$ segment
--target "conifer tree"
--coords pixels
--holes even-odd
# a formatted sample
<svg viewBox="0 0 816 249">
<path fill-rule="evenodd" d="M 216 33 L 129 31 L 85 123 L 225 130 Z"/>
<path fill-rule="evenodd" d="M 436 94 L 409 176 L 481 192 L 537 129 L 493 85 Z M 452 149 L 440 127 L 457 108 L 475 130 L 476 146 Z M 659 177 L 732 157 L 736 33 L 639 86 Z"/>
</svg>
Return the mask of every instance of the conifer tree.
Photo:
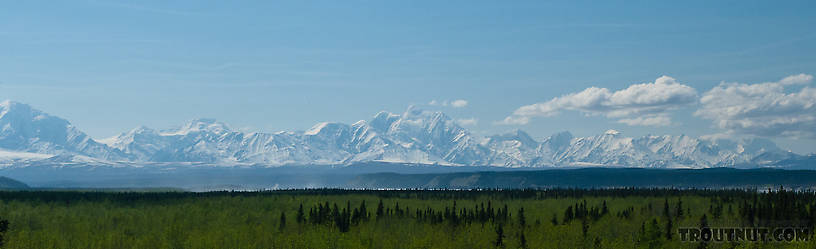
<svg viewBox="0 0 816 249">
<path fill-rule="evenodd" d="M 708 219 L 706 215 L 707 214 L 703 214 L 700 220 L 700 229 L 706 228 L 709 226 L 708 223 Z M 697 248 L 708 248 L 708 242 L 704 240 L 700 243 L 699 243 Z"/>
<path fill-rule="evenodd" d="M 366 221 L 367 221 L 369 217 L 368 218 L 368 213 L 367 208 L 365 202 L 365 200 L 363 200 L 360 205 L 359 209 L 360 215 L 361 220 Z"/>
<path fill-rule="evenodd" d="M 678 218 L 679 218 L 683 216 L 682 199 L 678 199 L 677 206 L 676 204 L 675 217 Z"/>
<path fill-rule="evenodd" d="M 566 209 L 562 224 L 566 224 L 570 222 L 573 219 L 574 215 L 573 208 L 574 207 L 570 206 Z"/>
<path fill-rule="evenodd" d="M 286 220 L 285 213 L 283 212 L 281 212 L 280 220 L 279 225 L 279 230 L 282 231 L 285 229 L 286 224 Z"/>
<path fill-rule="evenodd" d="M 333 206 L 331 209 L 331 217 L 333 220 L 334 225 L 342 230 L 342 216 L 339 208 L 337 204 L 335 202 Z"/>
<path fill-rule="evenodd" d="M 495 246 L 498 247 L 503 247 L 503 240 L 505 235 L 504 234 L 504 230 L 501 224 L 498 224 L 496 231 L 497 236 L 495 242 Z"/>
<path fill-rule="evenodd" d="M 305 221 L 305 216 L 302 203 L 301 203 L 297 212 L 296 220 L 299 225 Z"/>
<path fill-rule="evenodd" d="M 378 220 L 382 218 L 384 214 L 384 205 L 381 199 L 380 200 L 377 207 L 376 214 L 376 219 Z"/>
<path fill-rule="evenodd" d="M 523 207 L 519 209 L 518 214 L 518 221 L 520 226 L 522 227 L 526 226 L 526 218 L 524 214 L 524 209 Z"/>
</svg>

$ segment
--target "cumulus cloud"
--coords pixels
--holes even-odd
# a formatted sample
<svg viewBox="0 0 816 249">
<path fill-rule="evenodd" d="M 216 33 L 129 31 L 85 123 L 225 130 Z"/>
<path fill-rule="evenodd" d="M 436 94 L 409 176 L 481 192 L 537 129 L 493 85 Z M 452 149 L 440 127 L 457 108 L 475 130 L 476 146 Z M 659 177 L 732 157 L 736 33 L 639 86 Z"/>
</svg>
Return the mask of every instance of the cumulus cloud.
<svg viewBox="0 0 816 249">
<path fill-rule="evenodd" d="M 428 104 L 428 105 L 435 106 L 446 106 L 444 107 L 450 106 L 454 108 L 460 108 L 465 107 L 468 105 L 468 101 L 463 99 L 458 99 L 456 100 L 451 100 L 453 101 L 445 100 L 439 101 L 435 100 L 431 100 Z"/>
<path fill-rule="evenodd" d="M 457 99 L 459 100 L 454 100 L 450 103 L 452 107 L 457 108 L 459 108 L 464 107 L 468 105 L 468 101 L 461 99 Z"/>
<path fill-rule="evenodd" d="M 673 78 L 667 76 L 663 76 L 650 83 L 634 84 L 625 89 L 615 91 L 605 88 L 591 87 L 579 92 L 569 94 L 554 98 L 549 101 L 520 107 L 510 116 L 501 121 L 502 124 L 527 124 L 534 117 L 549 117 L 557 115 L 563 111 L 576 111 L 590 115 L 601 115 L 611 118 L 618 119 L 618 122 L 630 125 L 649 125 L 654 126 L 669 125 L 671 120 L 667 113 L 672 110 L 688 105 L 696 103 L 698 95 L 695 89 L 686 85 L 679 83 Z"/>
<path fill-rule="evenodd" d="M 478 119 L 474 118 L 469 118 L 467 119 L 460 119 L 456 120 L 457 124 L 458 124 L 461 126 L 473 126 L 477 125 L 478 121 Z"/>
<path fill-rule="evenodd" d="M 530 119 L 529 117 L 525 116 L 523 116 L 511 115 L 500 121 L 496 122 L 496 124 L 511 125 L 524 125 L 529 123 Z"/>
<path fill-rule="evenodd" d="M 785 88 L 793 85 L 808 84 L 814 79 L 812 75 L 800 74 L 783 78 L 779 81 L 754 84 L 732 83 L 723 83 L 704 93 L 700 100 L 701 106 L 694 115 L 713 121 L 714 125 L 725 130 L 729 133 L 736 133 L 770 137 L 775 136 L 781 136 L 795 138 L 816 138 L 816 89 L 806 86 L 802 87 L 799 91 L 790 91 L 786 92 Z"/>
<path fill-rule="evenodd" d="M 786 77 L 779 81 L 778 83 L 784 85 L 785 85 L 806 84 L 811 82 L 813 78 L 813 76 L 812 75 L 804 74 L 797 74 L 799 75 L 794 75 Z"/>
</svg>

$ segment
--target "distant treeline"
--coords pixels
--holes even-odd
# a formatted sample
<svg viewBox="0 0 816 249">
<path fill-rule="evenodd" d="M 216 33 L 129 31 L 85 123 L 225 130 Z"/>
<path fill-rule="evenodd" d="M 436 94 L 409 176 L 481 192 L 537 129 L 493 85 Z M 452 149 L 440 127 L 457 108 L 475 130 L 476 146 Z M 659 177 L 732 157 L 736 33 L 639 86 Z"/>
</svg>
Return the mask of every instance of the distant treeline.
<svg viewBox="0 0 816 249">
<path fill-rule="evenodd" d="M 422 174 L 404 174 L 388 173 L 366 174 L 358 176 L 347 185 L 351 187 L 364 188 L 410 188 L 461 189 L 495 188 L 508 189 L 541 188 L 614 188 L 627 187 L 650 188 L 762 188 L 770 186 L 785 186 L 791 188 L 816 188 L 816 170 L 787 170 L 763 168 L 755 169 L 714 168 L 706 169 L 657 169 L 635 168 L 586 168 L 584 169 L 565 169 L 525 170 L 494 172 L 469 172 Z"/>
<path fill-rule="evenodd" d="M 597 189 L 575 188 L 533 189 L 466 189 L 462 190 L 454 189 L 386 189 L 382 190 L 366 189 L 296 189 L 240 191 L 182 192 L 184 191 L 130 192 L 106 191 L 102 190 L 76 191 L 44 190 L 0 191 L 0 200 L 70 201 L 75 200 L 98 201 L 102 200 L 127 202 L 136 201 L 159 201 L 189 198 L 206 198 L 227 196 L 231 197 L 240 196 L 246 197 L 267 196 L 294 196 L 309 195 L 322 196 L 358 194 L 363 195 L 372 195 L 384 198 L 410 198 L 423 200 L 428 199 L 473 199 L 485 197 L 500 199 L 536 199 L 559 198 L 606 197 L 627 197 L 631 196 L 650 197 L 667 197 L 689 195 L 708 197 L 735 198 L 751 198 L 756 199 L 764 196 L 775 197 L 780 195 L 787 196 L 797 200 L 811 201 L 816 199 L 816 190 L 793 190 L 782 188 L 770 189 L 711 189 L 647 188 L 625 187 L 627 188 L 605 188 Z"/>
</svg>

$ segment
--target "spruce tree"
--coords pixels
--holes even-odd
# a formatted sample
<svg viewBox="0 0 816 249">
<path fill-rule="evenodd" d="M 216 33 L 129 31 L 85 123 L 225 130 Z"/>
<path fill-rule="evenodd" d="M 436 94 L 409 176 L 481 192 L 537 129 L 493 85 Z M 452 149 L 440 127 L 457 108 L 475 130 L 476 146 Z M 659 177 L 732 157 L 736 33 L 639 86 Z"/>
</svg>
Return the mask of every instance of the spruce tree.
<svg viewBox="0 0 816 249">
<path fill-rule="evenodd" d="M 331 213 L 331 217 L 335 226 L 342 230 L 342 222 L 343 224 L 342 218 L 343 218 L 341 214 L 340 209 L 336 203 L 335 203 L 332 208 Z"/>
<path fill-rule="evenodd" d="M 280 220 L 279 225 L 279 230 L 282 231 L 285 229 L 286 224 L 286 220 L 285 213 L 283 212 L 281 212 Z"/>
<path fill-rule="evenodd" d="M 376 219 L 379 220 L 384 214 L 384 205 L 381 199 L 380 200 L 377 207 L 376 214 Z"/>
<path fill-rule="evenodd" d="M 299 225 L 305 221 L 305 214 L 304 212 L 302 203 L 301 203 L 297 212 L 296 220 Z"/>
<path fill-rule="evenodd" d="M 708 228 L 708 219 L 706 215 L 707 214 L 703 214 L 700 220 L 700 229 L 707 228 Z M 703 240 L 701 243 L 699 243 L 697 248 L 708 248 L 708 241 Z"/>
<path fill-rule="evenodd" d="M 574 215 L 572 206 L 570 206 L 566 209 L 562 224 L 566 224 L 570 222 L 573 219 Z"/>
<path fill-rule="evenodd" d="M 589 228 L 589 224 L 586 218 L 585 218 L 583 219 L 582 220 L 582 233 L 585 239 L 587 237 Z"/>
<path fill-rule="evenodd" d="M 503 247 L 504 231 L 502 225 L 503 224 L 498 224 L 496 230 L 497 238 L 496 236 L 495 245 L 497 247 Z"/>
<path fill-rule="evenodd" d="M 679 199 L 678 200 L 676 207 L 676 211 L 675 216 L 678 218 L 682 217 L 683 215 L 682 201 L 683 200 Z"/>
<path fill-rule="evenodd" d="M 361 220 L 366 221 L 367 221 L 369 217 L 368 218 L 368 213 L 367 208 L 365 202 L 365 200 L 363 200 L 359 207 L 360 215 Z"/>
</svg>

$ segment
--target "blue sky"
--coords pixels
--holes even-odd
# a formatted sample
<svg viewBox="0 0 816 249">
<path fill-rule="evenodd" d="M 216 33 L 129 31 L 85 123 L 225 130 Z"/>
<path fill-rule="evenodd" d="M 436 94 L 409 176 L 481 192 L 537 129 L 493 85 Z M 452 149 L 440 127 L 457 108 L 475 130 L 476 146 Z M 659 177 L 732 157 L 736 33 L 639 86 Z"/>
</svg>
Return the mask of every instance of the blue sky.
<svg viewBox="0 0 816 249">
<path fill-rule="evenodd" d="M 238 4 L 225 1 L 27 1 L 3 3 L 0 9 L 0 99 L 13 99 L 65 118 L 95 138 L 108 137 L 141 125 L 165 129 L 199 117 L 215 118 L 237 128 L 262 131 L 304 130 L 321 121 L 351 122 L 369 118 L 381 110 L 401 112 L 412 104 L 449 114 L 481 136 L 520 128 L 539 138 L 566 129 L 580 136 L 598 134 L 612 128 L 631 136 L 654 134 L 720 135 L 736 137 L 765 136 L 799 153 L 816 152 L 811 91 L 816 83 L 806 77 L 816 73 L 816 1 L 628 1 L 624 2 L 534 1 L 243 1 Z M 650 102 L 632 102 L 611 95 L 636 84 L 652 83 L 664 75 L 672 78 L 671 89 L 693 89 Z M 580 93 L 591 87 L 608 89 L 604 104 L 582 105 L 561 96 Z M 718 107 L 734 105 L 733 100 L 756 104 L 756 109 L 731 114 Z M 761 95 L 745 95 L 748 91 L 768 82 Z M 653 85 L 642 85 L 656 94 L 671 93 Z M 500 122 L 512 117 L 524 117 L 527 122 Z M 780 82 L 784 77 L 801 76 L 795 83 Z M 455 108 L 450 102 L 464 99 L 468 104 Z M 778 120 L 794 121 L 778 125 L 760 125 Z M 538 108 L 533 112 L 517 112 L 527 106 Z M 760 101 L 775 98 L 794 104 Z"/>
</svg>

